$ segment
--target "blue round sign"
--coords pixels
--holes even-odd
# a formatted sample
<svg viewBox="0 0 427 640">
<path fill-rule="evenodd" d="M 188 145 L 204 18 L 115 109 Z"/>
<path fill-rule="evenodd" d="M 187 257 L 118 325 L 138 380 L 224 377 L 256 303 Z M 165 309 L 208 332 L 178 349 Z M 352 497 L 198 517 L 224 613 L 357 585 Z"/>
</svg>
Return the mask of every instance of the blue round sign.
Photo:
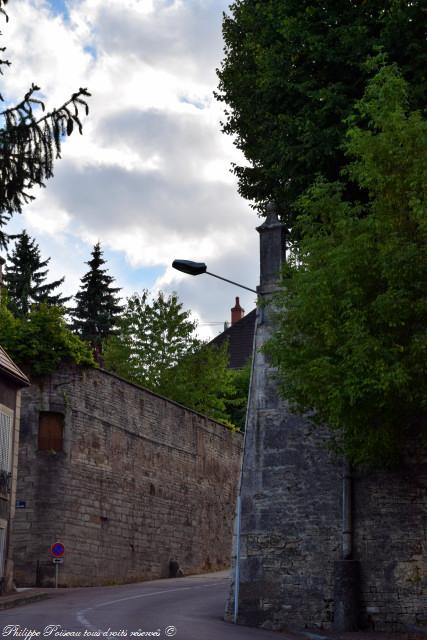
<svg viewBox="0 0 427 640">
<path fill-rule="evenodd" d="M 63 544 L 59 542 L 55 542 L 51 547 L 51 552 L 53 556 L 58 558 L 63 556 L 65 552 L 65 548 Z"/>
</svg>

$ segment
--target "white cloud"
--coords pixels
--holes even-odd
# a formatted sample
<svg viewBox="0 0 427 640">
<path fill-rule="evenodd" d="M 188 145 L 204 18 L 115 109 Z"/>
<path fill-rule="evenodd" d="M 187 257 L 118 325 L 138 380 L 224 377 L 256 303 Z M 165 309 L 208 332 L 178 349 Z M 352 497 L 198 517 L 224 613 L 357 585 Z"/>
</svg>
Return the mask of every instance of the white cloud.
<svg viewBox="0 0 427 640">
<path fill-rule="evenodd" d="M 230 171 L 231 161 L 241 160 L 230 139 L 219 132 L 223 108 L 212 98 L 216 83 L 215 70 L 222 56 L 221 17 L 229 2 L 222 0 L 69 0 L 67 17 L 54 11 L 57 0 L 15 0 L 9 7 L 10 21 L 3 31 L 13 69 L 4 76 L 3 94 L 17 101 L 33 81 L 41 86 L 50 106 L 58 106 L 82 85 L 91 91 L 90 114 L 84 122 L 84 136 L 74 135 L 64 144 L 63 159 L 56 164 L 55 175 L 21 217 L 13 221 L 13 229 L 26 226 L 52 259 L 53 276 L 66 274 L 68 286 L 77 286 L 93 243 L 99 240 L 111 257 L 120 256 L 120 283 L 126 293 L 134 290 L 135 270 L 147 268 L 147 278 L 153 280 L 152 267 L 161 269 L 154 286 L 177 291 L 203 322 L 228 320 L 229 310 L 240 291 L 224 283 L 183 276 L 169 267 L 175 257 L 207 261 L 212 271 L 254 287 L 258 274 L 257 218 L 237 194 L 236 182 Z M 253 306 L 254 296 L 240 292 L 248 312 Z"/>
</svg>

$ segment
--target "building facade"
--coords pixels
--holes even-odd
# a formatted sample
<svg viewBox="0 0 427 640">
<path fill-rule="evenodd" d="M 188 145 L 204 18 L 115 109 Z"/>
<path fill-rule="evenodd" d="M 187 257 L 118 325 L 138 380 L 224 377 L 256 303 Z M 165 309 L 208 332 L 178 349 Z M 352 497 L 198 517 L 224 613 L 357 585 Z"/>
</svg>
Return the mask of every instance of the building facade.
<svg viewBox="0 0 427 640">
<path fill-rule="evenodd" d="M 66 586 L 106 585 L 166 577 L 177 562 L 184 574 L 223 569 L 229 566 L 233 515 L 240 458 L 242 436 L 203 416 L 99 369 L 64 366 L 54 374 L 34 384 L 23 393 L 15 540 L 15 572 L 17 585 L 53 585 L 55 571 L 50 551 L 52 543 L 61 542 L 65 547 L 64 561 L 59 566 L 59 584 Z"/>
<path fill-rule="evenodd" d="M 0 594 L 13 590 L 13 521 L 15 509 L 20 419 L 20 390 L 24 387 L 29 385 L 29 380 L 15 364 L 4 350 L 0 346 Z"/>
</svg>

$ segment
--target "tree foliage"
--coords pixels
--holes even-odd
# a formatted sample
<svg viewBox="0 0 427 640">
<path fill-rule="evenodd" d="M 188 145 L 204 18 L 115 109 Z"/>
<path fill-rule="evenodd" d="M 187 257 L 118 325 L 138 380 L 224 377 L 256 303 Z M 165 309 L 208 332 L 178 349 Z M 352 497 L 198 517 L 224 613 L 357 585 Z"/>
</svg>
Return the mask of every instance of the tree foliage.
<svg viewBox="0 0 427 640">
<path fill-rule="evenodd" d="M 59 306 L 71 299 L 53 291 L 64 282 L 64 278 L 46 284 L 48 270 L 46 268 L 51 258 L 42 261 L 38 245 L 24 230 L 18 237 L 12 253 L 7 255 L 9 262 L 6 266 L 4 278 L 8 293 L 8 299 L 9 307 L 15 316 L 26 317 L 33 303 L 45 302 L 46 304 Z"/>
<path fill-rule="evenodd" d="M 190 312 L 185 310 L 174 294 L 167 297 L 161 292 L 151 301 L 148 289 L 139 294 L 135 294 L 127 299 L 127 305 L 118 323 L 117 334 L 107 341 L 104 348 L 105 366 L 120 375 L 148 388 L 158 390 L 161 385 L 162 376 L 166 370 L 176 366 L 180 359 L 191 351 L 196 341 L 194 334 L 196 325 L 190 318 Z"/>
<path fill-rule="evenodd" d="M 118 333 L 107 340 L 104 349 L 104 356 L 106 368 L 131 381 L 137 383 L 186 406 L 230 425 L 232 424 L 229 407 L 233 404 L 239 408 L 243 401 L 237 395 L 234 373 L 228 369 L 228 354 L 227 345 L 220 349 L 203 343 L 195 336 L 196 324 L 190 317 L 190 312 L 185 310 L 175 294 L 166 297 L 162 292 L 152 299 L 148 291 L 144 290 L 141 295 L 135 294 L 128 299 L 126 307 L 118 325 Z"/>
<path fill-rule="evenodd" d="M 53 175 L 54 158 L 60 158 L 62 141 L 65 136 L 70 136 L 76 127 L 82 134 L 81 109 L 88 115 L 88 106 L 86 100 L 90 95 L 86 88 L 81 88 L 70 97 L 62 106 L 42 115 L 39 113 L 45 111 L 45 104 L 36 96 L 40 88 L 33 83 L 22 100 L 15 106 L 10 106 L 1 112 L 0 147 L 0 247 L 6 247 L 8 236 L 2 229 L 14 213 L 21 212 L 23 205 L 33 199 L 30 191 L 35 186 L 45 186 L 45 181 Z M 12 63 L 3 58 L 0 62 L 0 72 Z M 4 10 L 7 0 L 0 0 L 0 12 L 8 19 Z"/>
<path fill-rule="evenodd" d="M 64 361 L 92 366 L 95 364 L 89 346 L 71 332 L 67 326 L 63 316 L 63 309 L 45 304 L 33 305 L 26 318 L 16 318 L 7 307 L 6 296 L 2 295 L 0 302 L 0 343 L 17 364 L 23 368 L 30 376 L 46 375 L 53 371 Z"/>
<path fill-rule="evenodd" d="M 234 421 L 229 408 L 233 405 L 240 406 L 241 398 L 236 396 L 237 392 L 234 372 L 228 368 L 229 355 L 227 342 L 218 347 L 211 344 L 194 344 L 191 351 L 182 358 L 174 368 L 164 370 L 158 392 L 192 409 L 224 423 L 231 427 L 240 428 L 240 424 Z"/>
<path fill-rule="evenodd" d="M 107 274 L 107 270 L 101 267 L 107 262 L 102 258 L 103 253 L 99 242 L 93 247 L 92 258 L 87 263 L 91 269 L 82 277 L 80 290 L 75 296 L 76 306 L 71 312 L 73 329 L 82 339 L 90 343 L 95 352 L 99 354 L 102 350 L 102 344 L 105 339 L 114 332 L 122 307 L 119 303 L 117 295 L 121 288 L 111 286 L 115 279 Z"/>
<path fill-rule="evenodd" d="M 232 377 L 232 383 L 234 388 L 234 392 L 230 396 L 226 398 L 225 403 L 229 421 L 240 431 L 244 431 L 246 426 L 246 417 L 252 366 L 252 359 L 251 357 L 242 369 L 230 369 Z"/>
<path fill-rule="evenodd" d="M 300 411 L 315 411 L 314 420 L 329 426 L 336 433 L 336 444 L 354 464 L 375 466 L 396 464 L 407 440 L 426 432 L 427 398 L 427 204 L 426 199 L 427 169 L 427 123 L 420 112 L 410 110 L 408 85 L 394 65 L 381 68 L 368 85 L 366 93 L 347 122 L 346 152 L 350 160 L 345 176 L 368 193 L 367 202 L 350 201 L 344 196 L 345 186 L 342 182 L 318 182 L 298 201 L 299 225 L 302 238 L 298 252 L 287 267 L 278 303 L 277 330 L 267 349 L 278 366 L 283 395 Z"/>
<path fill-rule="evenodd" d="M 315 2 L 311 0 L 236 0 L 231 6 L 229 15 L 224 15 L 223 32 L 225 43 L 225 57 L 219 72 L 219 99 L 228 105 L 223 130 L 235 137 L 235 144 L 244 154 L 250 166 L 235 166 L 241 196 L 253 201 L 260 209 L 267 200 L 274 200 L 281 209 L 283 219 L 292 227 L 295 214 L 294 201 L 321 175 L 327 181 L 336 181 L 347 159 L 342 148 L 346 129 L 345 121 L 355 101 L 362 97 L 369 74 L 364 64 L 367 57 L 382 50 L 390 62 L 398 62 L 409 85 L 408 96 L 413 109 L 425 107 L 427 62 L 425 6 L 422 0 L 351 0 Z"/>
</svg>

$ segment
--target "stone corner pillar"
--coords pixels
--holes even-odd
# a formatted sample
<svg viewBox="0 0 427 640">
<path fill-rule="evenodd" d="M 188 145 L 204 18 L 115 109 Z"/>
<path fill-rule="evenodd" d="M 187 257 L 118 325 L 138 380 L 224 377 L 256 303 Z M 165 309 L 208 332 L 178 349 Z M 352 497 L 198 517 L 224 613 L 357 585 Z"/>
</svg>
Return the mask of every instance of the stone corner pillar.
<svg viewBox="0 0 427 640">
<path fill-rule="evenodd" d="M 267 592 L 273 594 L 277 589 L 265 575 L 262 560 L 248 552 L 248 543 L 259 529 L 257 522 L 258 517 L 257 494 L 264 492 L 262 463 L 263 445 L 259 430 L 264 431 L 261 415 L 270 411 L 276 422 L 279 402 L 277 387 L 270 364 L 261 349 L 271 335 L 271 302 L 273 294 L 278 291 L 280 276 L 286 257 L 286 226 L 279 220 L 276 207 L 273 203 L 268 203 L 266 220 L 257 228 L 260 238 L 260 283 L 257 289 L 259 301 L 254 339 L 251 383 L 249 393 L 242 465 L 233 537 L 231 585 L 225 613 L 225 620 L 255 626 L 260 626 L 268 622 L 268 610 L 262 603 L 263 597 Z"/>
<path fill-rule="evenodd" d="M 233 540 L 232 581 L 225 618 L 230 621 L 271 630 L 300 629 L 310 626 L 329 628 L 334 616 L 334 566 L 341 534 L 341 468 L 332 457 L 327 445 L 330 435 L 326 429 L 315 429 L 307 416 L 292 413 L 287 402 L 279 393 L 277 373 L 263 347 L 272 335 L 275 294 L 279 290 L 281 273 L 286 260 L 286 226 L 280 221 L 275 204 L 269 203 L 263 224 L 257 227 L 260 243 L 260 277 L 258 305 L 242 464 Z M 354 581 L 344 570 L 336 586 L 341 595 L 335 601 L 343 609 L 342 617 L 348 619 L 350 612 L 347 605 L 350 601 Z M 337 609 L 337 621 L 341 614 Z"/>
<path fill-rule="evenodd" d="M 279 220 L 276 207 L 273 202 L 267 205 L 267 215 L 265 221 L 257 229 L 260 236 L 260 285 L 258 288 L 259 294 L 274 292 L 277 288 L 282 268 L 286 260 L 286 226 Z"/>
</svg>

